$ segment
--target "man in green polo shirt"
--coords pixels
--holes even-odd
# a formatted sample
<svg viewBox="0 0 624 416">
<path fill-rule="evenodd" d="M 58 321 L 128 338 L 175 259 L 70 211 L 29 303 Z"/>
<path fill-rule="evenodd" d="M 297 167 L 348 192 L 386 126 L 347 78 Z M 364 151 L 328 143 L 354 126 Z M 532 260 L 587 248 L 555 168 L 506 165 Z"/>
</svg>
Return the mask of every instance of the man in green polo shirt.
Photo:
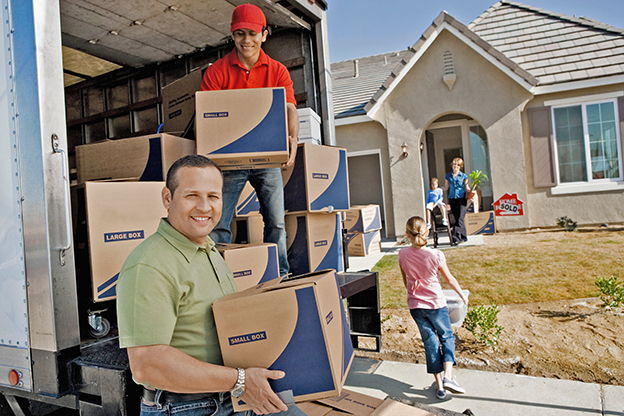
<svg viewBox="0 0 624 416">
<path fill-rule="evenodd" d="M 271 389 L 267 379 L 281 379 L 285 373 L 261 368 L 236 369 L 223 366 L 212 310 L 212 302 L 236 290 L 231 272 L 208 236 L 221 217 L 223 180 L 220 169 L 209 159 L 200 155 L 189 155 L 175 162 L 168 172 L 166 185 L 162 192 L 163 203 L 168 212 L 167 218 L 161 220 L 158 230 L 138 246 L 130 255 L 121 270 L 117 288 L 117 303 L 120 347 L 127 348 L 131 370 L 135 381 L 144 386 L 140 415 L 164 415 L 174 411 L 179 416 L 199 411 L 203 414 L 225 416 L 233 413 L 229 392 L 249 404 L 257 415 L 284 411 L 284 415 L 305 415 L 295 405 L 287 406 Z"/>
</svg>

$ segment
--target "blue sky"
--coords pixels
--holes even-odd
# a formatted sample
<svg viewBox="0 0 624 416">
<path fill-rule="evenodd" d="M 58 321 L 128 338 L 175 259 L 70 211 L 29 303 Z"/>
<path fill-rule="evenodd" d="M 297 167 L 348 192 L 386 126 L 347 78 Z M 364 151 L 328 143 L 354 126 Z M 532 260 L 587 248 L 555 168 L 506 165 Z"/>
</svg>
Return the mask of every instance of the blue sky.
<svg viewBox="0 0 624 416">
<path fill-rule="evenodd" d="M 330 55 L 330 61 L 334 62 L 405 49 L 415 43 L 432 22 L 443 10 L 461 22 L 467 25 L 494 4 L 498 0 L 328 0 L 327 14 Z M 624 0 L 523 0 L 518 2 L 527 5 L 570 16 L 585 16 L 619 28 L 624 28 Z"/>
</svg>

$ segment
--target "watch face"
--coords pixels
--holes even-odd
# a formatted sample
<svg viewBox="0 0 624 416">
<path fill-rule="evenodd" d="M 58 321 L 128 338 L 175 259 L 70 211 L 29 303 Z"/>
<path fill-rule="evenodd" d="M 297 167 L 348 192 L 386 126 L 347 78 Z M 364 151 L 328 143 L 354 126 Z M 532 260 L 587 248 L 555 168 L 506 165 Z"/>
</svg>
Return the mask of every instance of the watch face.
<svg viewBox="0 0 624 416">
<path fill-rule="evenodd" d="M 231 394 L 235 397 L 240 397 L 244 394 L 245 388 L 244 390 L 244 386 L 235 386 L 235 387 L 231 392 Z"/>
</svg>

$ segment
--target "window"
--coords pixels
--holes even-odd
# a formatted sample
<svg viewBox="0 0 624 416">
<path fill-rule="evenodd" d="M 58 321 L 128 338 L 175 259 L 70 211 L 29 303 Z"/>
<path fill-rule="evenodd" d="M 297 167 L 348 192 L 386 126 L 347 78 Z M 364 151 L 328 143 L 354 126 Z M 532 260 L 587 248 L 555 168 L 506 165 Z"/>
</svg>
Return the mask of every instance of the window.
<svg viewBox="0 0 624 416">
<path fill-rule="evenodd" d="M 622 151 L 618 124 L 617 103 L 615 99 L 604 101 L 557 107 L 553 107 L 553 120 L 558 178 L 560 184 L 586 182 L 622 180 Z"/>
</svg>

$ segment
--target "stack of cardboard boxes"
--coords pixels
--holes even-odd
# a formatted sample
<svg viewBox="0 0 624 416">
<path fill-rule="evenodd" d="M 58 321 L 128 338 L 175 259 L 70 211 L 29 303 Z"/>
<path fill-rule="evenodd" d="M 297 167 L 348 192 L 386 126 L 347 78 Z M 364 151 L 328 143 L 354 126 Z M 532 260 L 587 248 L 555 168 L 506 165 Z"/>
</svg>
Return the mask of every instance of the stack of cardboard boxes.
<svg viewBox="0 0 624 416">
<path fill-rule="evenodd" d="M 381 219 L 379 205 L 372 204 L 364 206 L 353 206 L 350 210 L 346 212 L 345 227 L 347 231 L 347 244 L 348 254 L 352 256 L 364 256 L 381 253 Z"/>
</svg>

